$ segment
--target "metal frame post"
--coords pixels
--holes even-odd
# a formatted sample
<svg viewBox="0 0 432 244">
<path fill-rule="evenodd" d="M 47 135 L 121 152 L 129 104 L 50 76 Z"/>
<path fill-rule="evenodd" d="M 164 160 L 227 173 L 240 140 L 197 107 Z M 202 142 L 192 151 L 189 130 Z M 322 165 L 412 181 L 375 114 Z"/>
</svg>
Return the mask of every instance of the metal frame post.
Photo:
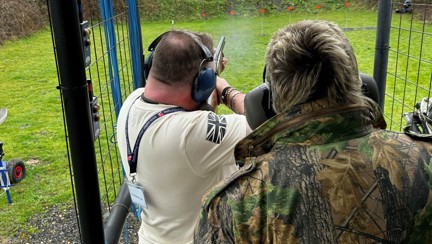
<svg viewBox="0 0 432 244">
<path fill-rule="evenodd" d="M 93 137 L 93 131 L 91 122 L 89 100 L 83 55 L 82 35 L 79 21 L 78 6 L 77 0 L 48 0 L 50 13 L 54 46 L 59 76 L 59 87 L 62 96 L 73 168 L 73 173 L 78 206 L 80 227 L 82 243 L 104 243 L 104 239 L 103 222 L 98 179 L 96 159 Z"/>
<path fill-rule="evenodd" d="M 386 79 L 388 62 L 389 44 L 391 24 L 392 8 L 392 0 L 378 0 L 378 16 L 377 20 L 376 41 L 375 51 L 374 68 L 374 79 L 376 80 L 379 92 L 380 103 L 379 104 L 382 110 L 384 111 L 385 92 L 386 86 Z"/>
</svg>

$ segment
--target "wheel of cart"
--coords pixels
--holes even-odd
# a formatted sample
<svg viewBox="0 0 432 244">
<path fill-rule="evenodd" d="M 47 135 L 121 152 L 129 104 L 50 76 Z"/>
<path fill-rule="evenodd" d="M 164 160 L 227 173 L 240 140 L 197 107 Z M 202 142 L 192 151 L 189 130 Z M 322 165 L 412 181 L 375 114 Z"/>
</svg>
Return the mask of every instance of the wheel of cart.
<svg viewBox="0 0 432 244">
<path fill-rule="evenodd" d="M 9 161 L 8 160 L 7 166 L 9 178 L 11 183 L 14 184 L 20 182 L 25 176 L 25 166 L 23 161 L 19 159 L 13 159 Z"/>
<path fill-rule="evenodd" d="M 3 148 L 3 142 L 0 142 L 0 187 L 5 190 L 9 204 L 13 203 L 12 202 L 9 190 L 12 185 L 21 181 L 25 176 L 26 171 L 24 162 L 20 159 L 13 159 L 8 162 L 3 160 L 3 156 L 5 155 Z M 7 116 L 7 109 L 0 109 L 0 125 L 4 122 Z"/>
</svg>

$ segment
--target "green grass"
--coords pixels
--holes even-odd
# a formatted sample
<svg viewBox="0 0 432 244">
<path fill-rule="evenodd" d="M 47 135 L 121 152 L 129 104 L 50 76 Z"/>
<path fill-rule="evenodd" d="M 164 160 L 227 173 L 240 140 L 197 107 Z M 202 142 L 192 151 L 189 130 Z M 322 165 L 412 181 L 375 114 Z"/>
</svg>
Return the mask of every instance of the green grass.
<svg viewBox="0 0 432 244">
<path fill-rule="evenodd" d="M 0 239 L 14 236 L 19 229 L 26 229 L 25 236 L 37 231 L 33 226 L 27 226 L 26 221 L 35 214 L 42 213 L 48 208 L 56 204 L 70 203 L 73 201 L 62 115 L 60 94 L 56 87 L 58 83 L 50 31 L 45 29 L 29 37 L 8 43 L 0 47 L 0 90 L 2 94 L 0 101 L 0 108 L 8 107 L 8 119 L 0 127 L 0 141 L 4 141 L 5 159 L 20 158 L 26 162 L 27 176 L 23 181 L 10 189 L 14 205 L 8 205 L 5 194 L 0 195 L 0 217 L 2 224 L 0 231 Z M 359 28 L 376 26 L 376 12 L 358 12 L 343 10 L 314 14 L 291 14 L 287 13 L 275 16 L 242 18 L 238 17 L 190 22 L 177 22 L 173 23 L 169 20 L 158 22 L 142 22 L 143 46 L 145 50 L 152 40 L 163 32 L 173 28 L 209 32 L 217 43 L 222 34 L 227 38 L 224 52 L 228 59 L 228 66 L 222 75 L 235 87 L 245 93 L 262 82 L 262 75 L 266 45 L 274 32 L 287 24 L 304 19 L 324 19 L 337 22 L 341 27 Z M 361 72 L 372 75 L 375 49 L 375 30 L 356 30 L 345 32 L 355 48 Z M 221 106 L 219 113 L 230 113 L 226 107 Z"/>
<path fill-rule="evenodd" d="M 211 33 L 216 43 L 223 34 L 226 38 L 226 43 L 224 52 L 228 59 L 228 65 L 222 76 L 238 89 L 245 92 L 262 83 L 262 74 L 265 61 L 265 53 L 267 45 L 272 35 L 280 28 L 290 23 L 305 19 L 324 19 L 337 22 L 342 27 L 360 28 L 376 26 L 376 14 L 372 12 L 359 12 L 336 11 L 332 12 L 309 15 L 283 14 L 275 16 L 244 18 L 231 18 L 206 21 L 190 23 L 174 23 L 174 25 L 169 21 L 156 24 L 158 30 L 166 31 L 172 28 L 185 29 L 191 29 L 197 31 L 203 31 Z M 349 31 L 346 33 L 349 39 L 353 41 L 353 45 L 358 54 L 360 70 L 365 73 L 373 75 L 373 66 L 375 46 L 375 31 L 371 30 L 359 30 L 357 31 Z M 149 44 L 161 31 L 153 32 L 155 25 L 145 22 L 142 26 L 144 33 L 144 38 L 149 37 L 143 44 L 145 49 Z M 224 112 L 229 113 L 229 110 L 222 106 L 219 112 Z"/>
<path fill-rule="evenodd" d="M 0 237 L 11 235 L 17 230 L 25 226 L 26 220 L 33 215 L 43 211 L 54 203 L 69 201 L 71 197 L 71 187 L 68 181 L 70 177 L 67 165 L 61 106 L 59 93 L 56 89 L 56 69 L 54 60 L 51 36 L 48 30 L 43 30 L 27 38 L 8 43 L 0 48 L 0 89 L 1 93 L 0 108 L 8 108 L 8 118 L 0 127 L 0 139 L 4 144 L 5 155 L 3 159 L 8 161 L 13 158 L 20 158 L 25 161 L 32 160 L 35 164 L 27 164 L 26 177 L 23 182 L 13 186 L 10 190 L 14 204 L 8 205 L 2 189 L 0 200 L 0 218 L 5 223 L 0 230 Z M 25 227 L 32 233 L 32 227 Z"/>
</svg>

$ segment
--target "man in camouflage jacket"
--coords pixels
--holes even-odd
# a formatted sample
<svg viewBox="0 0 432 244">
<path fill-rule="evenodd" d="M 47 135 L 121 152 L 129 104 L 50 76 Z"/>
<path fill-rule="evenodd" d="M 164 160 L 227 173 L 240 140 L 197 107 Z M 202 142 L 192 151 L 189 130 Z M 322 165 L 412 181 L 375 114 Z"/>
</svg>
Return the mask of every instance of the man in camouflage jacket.
<svg viewBox="0 0 432 244">
<path fill-rule="evenodd" d="M 352 49 L 338 27 L 325 21 L 305 21 L 280 30 L 269 45 L 267 53 L 267 75 L 271 80 L 274 109 L 278 114 L 259 127 L 236 146 L 235 156 L 242 166 L 240 170 L 205 194 L 199 222 L 195 231 L 195 243 L 408 243 L 432 243 L 432 194 L 431 190 L 432 154 L 432 143 L 416 140 L 405 134 L 383 130 L 385 123 L 379 110 L 359 96 L 353 94 L 359 93 L 353 84 L 361 83 L 354 78 L 357 68 Z M 347 76 L 344 93 L 321 85 L 321 90 L 305 95 L 308 99 L 294 101 L 291 107 L 286 101 L 308 87 L 304 84 L 313 80 L 298 81 L 291 77 L 290 82 L 299 82 L 299 86 L 288 95 L 280 95 L 288 90 L 279 88 L 277 75 L 281 58 L 277 55 L 278 49 L 283 49 L 280 44 L 290 46 L 289 42 L 308 43 L 304 40 L 322 44 L 335 36 L 342 42 L 335 42 L 350 57 L 341 63 L 348 66 L 341 75 Z M 285 41 L 280 39 L 297 37 L 303 35 L 304 39 Z M 285 74 L 299 72 L 300 67 L 294 67 Z M 301 50 L 323 50 L 314 45 L 315 49 L 305 47 Z M 286 48 L 282 54 L 292 57 Z M 326 89 L 327 95 L 317 94 Z M 301 64 L 306 67 L 309 59 Z M 332 96 L 330 90 L 338 96 Z M 336 73 L 333 80 L 338 80 Z M 313 86 L 318 86 L 319 79 Z M 322 38 L 321 33 L 327 33 Z"/>
</svg>

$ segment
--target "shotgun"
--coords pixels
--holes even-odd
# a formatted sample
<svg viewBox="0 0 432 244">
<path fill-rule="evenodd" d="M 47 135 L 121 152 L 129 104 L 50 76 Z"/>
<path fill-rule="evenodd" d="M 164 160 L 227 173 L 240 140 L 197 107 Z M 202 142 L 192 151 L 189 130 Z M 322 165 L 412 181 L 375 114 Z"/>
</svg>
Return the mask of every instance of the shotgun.
<svg viewBox="0 0 432 244">
<path fill-rule="evenodd" d="M 223 70 L 223 57 L 224 59 L 223 51 L 225 44 L 225 38 L 226 37 L 222 36 L 221 37 L 213 56 L 214 57 L 213 59 L 215 63 L 215 72 L 218 77 Z M 215 89 L 210 96 L 207 101 L 208 104 L 212 106 L 212 111 L 217 112 L 216 107 L 217 109 L 218 104 L 220 104 L 217 93 L 216 89 Z"/>
</svg>

